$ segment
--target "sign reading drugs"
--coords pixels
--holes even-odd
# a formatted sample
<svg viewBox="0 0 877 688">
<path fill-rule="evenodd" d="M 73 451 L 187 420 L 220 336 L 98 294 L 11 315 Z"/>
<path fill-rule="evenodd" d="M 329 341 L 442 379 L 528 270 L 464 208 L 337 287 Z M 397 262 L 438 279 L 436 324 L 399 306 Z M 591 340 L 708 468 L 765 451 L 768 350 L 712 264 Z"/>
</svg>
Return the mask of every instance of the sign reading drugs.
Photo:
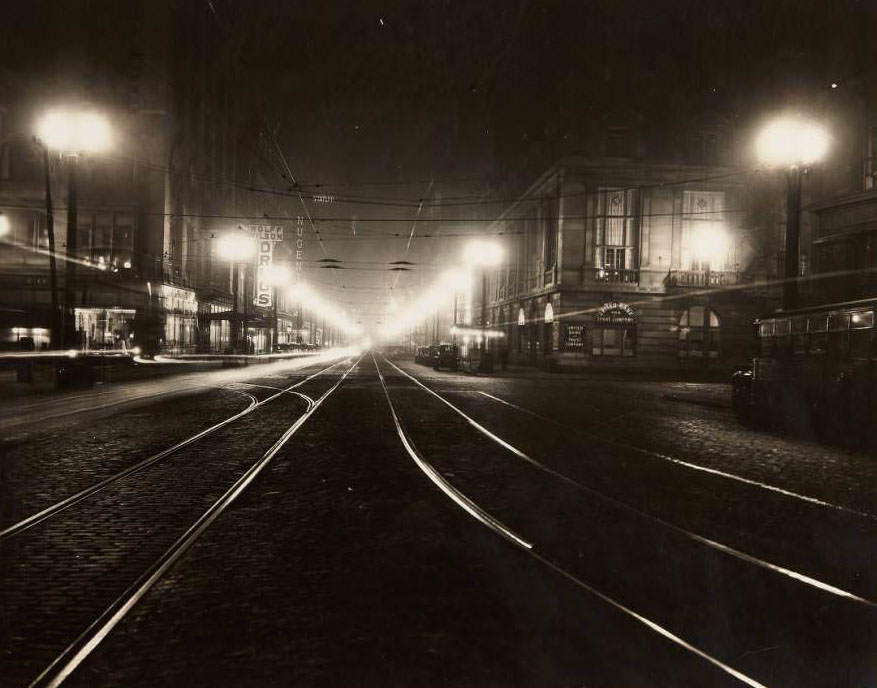
<svg viewBox="0 0 877 688">
<path fill-rule="evenodd" d="M 271 266 L 273 257 L 273 241 L 260 238 L 257 263 L 256 293 L 253 302 L 256 307 L 271 307 L 273 303 L 272 297 L 273 293 L 273 286 L 268 283 L 267 274 L 267 269 Z"/>
<path fill-rule="evenodd" d="M 257 273 L 255 283 L 255 292 L 253 303 L 256 307 L 270 308 L 273 304 L 273 286 L 268 279 L 268 273 L 273 261 L 273 249 L 274 243 L 283 241 L 283 227 L 278 225 L 249 224 L 246 230 L 258 241 L 257 266 Z"/>
</svg>

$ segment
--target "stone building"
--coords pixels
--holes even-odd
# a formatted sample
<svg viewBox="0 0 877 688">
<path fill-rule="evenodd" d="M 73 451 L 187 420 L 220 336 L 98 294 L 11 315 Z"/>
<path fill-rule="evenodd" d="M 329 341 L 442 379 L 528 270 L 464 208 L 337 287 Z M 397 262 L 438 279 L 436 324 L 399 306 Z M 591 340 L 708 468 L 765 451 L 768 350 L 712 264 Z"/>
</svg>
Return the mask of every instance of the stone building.
<svg viewBox="0 0 877 688">
<path fill-rule="evenodd" d="M 751 321 L 773 303 L 767 283 L 774 260 L 765 260 L 780 245 L 773 222 L 754 217 L 749 177 L 738 169 L 673 163 L 645 163 L 623 158 L 566 157 L 545 172 L 488 230 L 502 236 L 507 258 L 503 266 L 491 274 L 488 287 L 488 327 L 502 328 L 512 361 L 557 367 L 576 366 L 605 369 L 647 368 L 674 371 L 685 368 L 727 370 L 748 360 L 751 350 Z"/>
</svg>

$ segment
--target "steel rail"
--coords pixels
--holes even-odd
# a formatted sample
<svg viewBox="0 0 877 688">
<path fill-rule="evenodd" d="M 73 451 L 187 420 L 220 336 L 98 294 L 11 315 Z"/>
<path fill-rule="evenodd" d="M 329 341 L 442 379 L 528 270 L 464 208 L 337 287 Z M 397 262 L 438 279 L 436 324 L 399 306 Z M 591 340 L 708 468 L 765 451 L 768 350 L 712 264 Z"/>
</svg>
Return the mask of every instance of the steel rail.
<svg viewBox="0 0 877 688">
<path fill-rule="evenodd" d="M 821 507 L 846 513 L 855 516 L 877 521 L 877 514 L 859 510 L 793 491 L 774 485 L 674 457 L 642 447 L 612 440 L 592 433 L 584 433 L 536 412 L 485 392 L 478 392 L 485 397 L 514 409 L 520 412 L 550 423 L 565 431 L 582 437 L 672 463 L 691 470 L 699 471 L 775 493 Z"/>
<path fill-rule="evenodd" d="M 441 401 L 463 418 L 479 432 L 537 469 L 599 500 L 639 518 L 650 521 L 681 536 L 729 556 L 826 593 L 872 608 L 877 607 L 877 602 L 863 597 L 795 570 L 779 565 L 694 532 L 649 513 L 582 483 L 542 463 L 490 431 L 452 403 L 385 358 L 389 365 L 410 379 L 423 389 Z"/>
<path fill-rule="evenodd" d="M 411 458 L 434 483 L 437 475 L 442 484 L 437 483 L 444 493 L 468 513 L 502 537 L 516 545 L 536 560 L 578 587 L 583 589 L 666 639 L 701 658 L 741 682 L 753 688 L 767 688 L 766 686 L 690 643 L 671 631 L 597 589 L 538 552 L 536 548 L 490 515 L 442 478 L 437 470 L 422 457 L 401 422 L 395 409 L 383 376 L 375 359 L 375 364 L 381 384 L 385 393 L 397 433 L 404 448 Z M 385 358 L 390 365 L 394 365 Z"/>
<path fill-rule="evenodd" d="M 0 541 L 7 539 L 51 518 L 59 513 L 96 494 L 117 481 L 140 471 L 168 457 L 182 449 L 210 435 L 245 416 L 282 395 L 288 393 L 317 376 L 338 365 L 342 361 L 337 361 L 288 387 L 283 389 L 261 401 L 257 401 L 241 411 L 175 444 L 67 497 L 11 525 L 0 531 Z M 314 402 L 307 395 L 300 394 L 311 410 Z"/>
<path fill-rule="evenodd" d="M 189 548 L 255 479 L 299 429 L 340 386 L 362 359 L 361 355 L 352 366 L 348 368 L 334 385 L 316 400 L 311 408 L 293 422 L 266 452 L 240 476 L 224 494 L 218 499 L 124 592 L 106 608 L 102 614 L 98 617 L 29 684 L 29 688 L 55 688 L 63 683 L 120 622 L 137 603 L 168 570 L 178 561 Z"/>
</svg>

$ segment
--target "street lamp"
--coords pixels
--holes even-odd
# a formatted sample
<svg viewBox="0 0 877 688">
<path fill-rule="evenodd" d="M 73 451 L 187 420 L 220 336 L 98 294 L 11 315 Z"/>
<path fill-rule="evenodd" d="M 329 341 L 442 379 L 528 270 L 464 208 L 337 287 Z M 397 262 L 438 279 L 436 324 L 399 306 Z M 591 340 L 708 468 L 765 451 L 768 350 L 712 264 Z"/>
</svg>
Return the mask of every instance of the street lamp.
<svg viewBox="0 0 877 688">
<path fill-rule="evenodd" d="M 287 265 L 271 263 L 262 267 L 262 280 L 274 290 L 272 295 L 273 311 L 273 325 L 269 342 L 269 353 L 273 352 L 274 349 L 279 343 L 278 302 L 278 287 L 282 287 L 292 283 L 293 277 L 291 268 Z"/>
<path fill-rule="evenodd" d="M 802 171 L 809 165 L 821 160 L 827 152 L 829 145 L 829 135 L 820 125 L 795 117 L 784 117 L 770 123 L 763 128 L 756 140 L 756 152 L 761 162 L 771 167 L 784 168 L 787 182 L 787 196 L 783 293 L 783 308 L 788 310 L 797 307 L 798 288 L 801 190 Z"/>
<path fill-rule="evenodd" d="M 486 332 L 487 326 L 487 298 L 488 268 L 498 265 L 503 260 L 503 250 L 499 242 L 487 239 L 473 239 L 465 246 L 463 256 L 465 264 L 473 268 L 481 268 L 482 273 L 481 306 L 481 329 Z M 479 370 L 486 372 L 492 372 L 493 367 L 491 353 L 487 351 L 487 335 L 481 337 L 480 347 L 481 353 L 479 360 Z"/>
<path fill-rule="evenodd" d="M 241 231 L 224 234 L 217 241 L 217 252 L 219 257 L 231 264 L 233 296 L 233 311 L 235 318 L 235 323 L 232 329 L 232 345 L 234 353 L 238 352 L 240 326 L 243 326 L 245 342 L 246 340 L 246 303 L 243 307 L 243 320 L 238 322 L 237 317 L 239 310 L 239 282 L 244 279 L 244 289 L 246 289 L 246 263 L 253 260 L 257 252 L 257 243 L 253 238 Z"/>
<path fill-rule="evenodd" d="M 58 152 L 67 163 L 68 171 L 66 270 L 64 315 L 67 320 L 60 326 L 61 347 L 67 346 L 65 330 L 69 331 L 71 341 L 75 332 L 74 311 L 74 290 L 76 274 L 77 228 L 77 194 L 76 171 L 78 159 L 82 155 L 104 152 L 110 147 L 112 140 L 109 124 L 103 116 L 93 111 L 69 109 L 58 109 L 46 113 L 38 122 L 36 128 L 36 138 L 43 144 L 45 153 L 45 170 L 47 186 L 47 213 L 51 202 L 48 190 L 48 153 L 50 149 Z M 54 227 L 49 226 L 50 248 L 50 272 L 54 273 L 54 245 Z M 51 222 L 51 213 L 46 221 Z"/>
</svg>

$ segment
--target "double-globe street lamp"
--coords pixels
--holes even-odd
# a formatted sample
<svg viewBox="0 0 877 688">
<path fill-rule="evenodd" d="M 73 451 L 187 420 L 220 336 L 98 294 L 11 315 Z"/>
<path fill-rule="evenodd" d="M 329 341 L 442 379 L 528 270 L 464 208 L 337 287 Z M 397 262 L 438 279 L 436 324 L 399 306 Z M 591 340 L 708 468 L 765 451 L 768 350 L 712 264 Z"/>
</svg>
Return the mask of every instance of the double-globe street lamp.
<svg viewBox="0 0 877 688">
<path fill-rule="evenodd" d="M 57 318 L 55 255 L 53 213 L 50 191 L 48 158 L 50 150 L 56 151 L 67 164 L 68 173 L 67 222 L 64 312 L 62 321 L 58 326 L 61 349 L 72 344 L 75 336 L 75 296 L 77 237 L 77 164 L 82 155 L 105 152 L 111 145 L 111 131 L 106 118 L 91 110 L 69 109 L 57 109 L 47 113 L 37 122 L 36 133 L 37 140 L 44 146 L 44 161 L 46 180 L 47 227 L 49 235 L 50 269 L 50 285 L 53 296 L 53 309 Z M 53 322 L 53 333 L 56 328 Z"/>
<path fill-rule="evenodd" d="M 757 155 L 761 162 L 771 167 L 784 168 L 786 177 L 787 193 L 784 270 L 783 275 L 783 294 L 782 305 L 785 310 L 794 309 L 798 304 L 799 257 L 802 173 L 808 166 L 821 160 L 828 150 L 829 137 L 824 128 L 817 124 L 797 117 L 784 117 L 768 123 L 761 131 L 756 142 Z"/>
</svg>

